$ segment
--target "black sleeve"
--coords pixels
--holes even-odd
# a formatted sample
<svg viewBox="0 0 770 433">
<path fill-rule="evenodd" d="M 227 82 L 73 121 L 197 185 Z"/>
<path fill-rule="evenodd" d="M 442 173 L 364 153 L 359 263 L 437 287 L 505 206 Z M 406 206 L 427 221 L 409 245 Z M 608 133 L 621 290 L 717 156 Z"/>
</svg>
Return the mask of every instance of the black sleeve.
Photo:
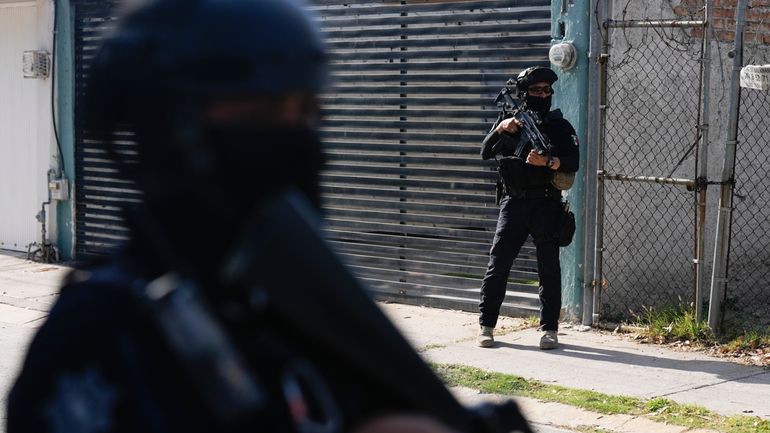
<svg viewBox="0 0 770 433">
<path fill-rule="evenodd" d="M 500 134 L 493 130 L 486 136 L 482 143 L 480 155 L 481 154 L 481 159 L 486 160 L 492 158 L 494 155 L 493 149 L 500 139 Z"/>
<path fill-rule="evenodd" d="M 7 416 L 7 433 L 45 433 L 57 431 L 83 431 L 82 426 L 97 423 L 102 433 L 177 431 L 192 432 L 217 431 L 201 399 L 186 379 L 174 355 L 160 337 L 152 321 L 127 289 L 101 284 L 80 283 L 64 288 L 49 317 L 38 331 L 28 349 L 23 366 L 8 397 Z M 87 419 L 70 416 L 79 408 L 66 403 L 80 397 L 79 404 L 87 410 Z"/>
<path fill-rule="evenodd" d="M 82 283 L 63 289 L 47 320 L 36 333 L 27 351 L 25 360 L 8 398 L 7 413 L 7 433 L 44 433 L 56 431 L 81 431 L 87 425 L 100 425 L 99 432 L 118 433 L 132 431 L 150 431 L 147 413 L 138 403 L 142 396 L 151 405 L 150 392 L 141 392 L 147 384 L 145 378 L 156 368 L 158 361 L 144 362 L 148 355 L 135 349 L 140 338 L 146 331 L 130 297 L 112 287 Z M 77 416 L 78 410 L 87 412 L 86 416 Z"/>
<path fill-rule="evenodd" d="M 481 158 L 485 160 L 493 158 L 496 154 L 501 153 L 507 156 L 512 155 L 519 141 L 519 134 L 513 135 L 506 133 L 501 134 L 493 130 L 487 135 L 482 143 L 481 150 Z"/>
<path fill-rule="evenodd" d="M 109 322 L 103 322 L 99 312 L 89 309 L 90 302 L 83 302 L 68 295 L 61 295 L 48 318 L 38 331 L 28 349 L 22 369 L 8 397 L 7 418 L 7 433 L 44 432 L 73 429 L 84 421 L 71 416 L 73 411 L 67 401 L 82 400 L 77 403 L 94 412 L 88 416 L 111 418 L 118 401 L 117 387 L 107 368 L 109 361 L 114 361 L 108 353 L 111 341 L 98 339 L 100 333 L 111 334 Z M 102 431 L 113 432 L 106 424 Z"/>
<path fill-rule="evenodd" d="M 580 158 L 579 153 L 578 139 L 575 131 L 571 124 L 563 118 L 555 132 L 553 139 L 558 148 L 558 155 L 560 162 L 559 168 L 556 171 L 570 173 L 578 171 Z"/>
</svg>

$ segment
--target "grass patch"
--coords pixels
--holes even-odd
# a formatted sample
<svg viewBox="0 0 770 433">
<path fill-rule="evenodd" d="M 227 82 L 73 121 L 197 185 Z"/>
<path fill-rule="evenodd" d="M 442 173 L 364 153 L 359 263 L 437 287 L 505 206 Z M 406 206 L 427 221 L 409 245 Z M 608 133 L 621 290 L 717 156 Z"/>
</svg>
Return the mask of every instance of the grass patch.
<svg viewBox="0 0 770 433">
<path fill-rule="evenodd" d="M 765 355 L 770 353 L 770 327 L 762 329 L 751 329 L 732 327 L 723 331 L 720 335 L 715 335 L 709 327 L 706 320 L 698 321 L 695 317 L 695 313 L 692 307 L 680 303 L 680 305 L 660 308 L 645 307 L 642 313 L 636 315 L 636 321 L 633 325 L 643 328 L 642 336 L 649 342 L 658 344 L 675 343 L 681 343 L 699 348 L 709 348 L 710 354 L 721 357 L 726 356 L 741 360 L 738 362 L 770 367 L 770 357 Z"/>
<path fill-rule="evenodd" d="M 434 343 L 432 343 L 421 347 L 417 349 L 417 353 L 421 353 L 434 349 L 438 349 L 448 347 L 444 344 Z"/>
<path fill-rule="evenodd" d="M 733 417 L 726 420 L 727 427 L 726 431 L 730 433 L 766 433 L 770 432 L 770 422 L 756 418 L 743 416 L 741 417 Z"/>
<path fill-rule="evenodd" d="M 528 397 L 546 401 L 558 402 L 605 414 L 634 413 L 642 413 L 635 410 L 641 405 L 638 399 L 627 397 L 618 397 L 610 396 L 591 391 L 568 388 L 554 385 L 547 385 L 540 382 L 502 373 L 488 372 L 477 368 L 459 365 L 434 365 L 434 369 L 446 384 L 450 386 L 461 386 L 476 389 L 486 393 L 505 395 Z"/>
<path fill-rule="evenodd" d="M 526 317 L 524 320 L 527 327 L 538 327 L 540 324 L 540 320 L 538 316 L 532 316 Z"/>
<path fill-rule="evenodd" d="M 757 331 L 747 331 L 743 334 L 736 337 L 725 344 L 725 348 L 730 351 L 740 351 L 755 350 L 766 347 L 770 347 L 770 330 L 761 333 Z"/>
<path fill-rule="evenodd" d="M 700 406 L 681 404 L 662 398 L 648 400 L 632 397 L 607 395 L 593 391 L 568 388 L 556 385 L 550 385 L 537 381 L 506 374 L 486 371 L 477 368 L 452 364 L 432 364 L 436 372 L 448 386 L 460 386 L 474 389 L 487 393 L 534 398 L 543 401 L 561 403 L 604 414 L 625 414 L 635 416 L 643 416 L 652 420 L 692 428 L 704 428 L 730 433 L 770 433 L 770 421 L 755 417 L 742 416 L 724 417 Z"/>
<path fill-rule="evenodd" d="M 647 328 L 647 336 L 660 343 L 672 341 L 686 341 L 706 345 L 716 344 L 716 337 L 705 320 L 700 321 L 696 320 L 694 310 L 688 306 L 681 304 L 657 309 L 650 307 L 645 307 L 642 313 L 637 316 L 638 325 L 642 326 Z"/>
<path fill-rule="evenodd" d="M 581 425 L 574 428 L 574 430 L 575 430 L 582 433 L 616 433 L 618 432 L 612 430 L 600 428 L 598 428 L 591 426 Z"/>
<path fill-rule="evenodd" d="M 664 398 L 657 398 L 645 402 L 645 409 L 649 418 L 655 421 L 690 427 L 691 428 L 713 428 L 713 426 L 722 423 L 724 417 L 713 413 L 703 407 L 694 405 L 680 404 Z"/>
</svg>

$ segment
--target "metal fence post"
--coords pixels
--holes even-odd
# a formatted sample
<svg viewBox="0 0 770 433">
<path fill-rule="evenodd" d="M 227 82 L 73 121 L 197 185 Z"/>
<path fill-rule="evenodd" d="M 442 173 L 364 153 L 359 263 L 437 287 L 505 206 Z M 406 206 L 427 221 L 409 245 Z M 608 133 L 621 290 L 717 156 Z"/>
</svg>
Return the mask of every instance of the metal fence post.
<svg viewBox="0 0 770 433">
<path fill-rule="evenodd" d="M 708 316 L 708 323 L 712 330 L 717 330 L 721 308 L 721 302 L 724 296 L 727 279 L 727 266 L 732 204 L 733 186 L 738 127 L 738 115 L 740 104 L 740 72 L 743 60 L 743 31 L 746 13 L 746 0 L 738 0 L 736 14 L 735 37 L 734 48 L 732 52 L 733 64 L 730 87 L 730 93 L 728 127 L 721 180 L 721 187 L 717 220 L 713 271 L 711 281 L 711 289 Z"/>
<path fill-rule="evenodd" d="M 588 101 L 587 142 L 585 148 L 585 198 L 584 207 L 585 211 L 584 232 L 584 278 L 582 326 L 594 326 L 598 297 L 594 275 L 597 235 L 598 183 L 597 170 L 599 149 L 601 145 L 601 129 L 603 125 L 601 120 L 602 104 L 602 88 L 604 81 L 589 79 L 588 88 Z M 602 41 L 603 37 L 602 26 L 606 18 L 607 7 L 606 0 L 601 0 L 592 5 L 590 12 L 590 31 L 588 77 L 600 77 L 604 62 Z"/>
<path fill-rule="evenodd" d="M 604 190 L 604 181 L 606 134 L 607 96 L 607 72 L 610 47 L 608 17 L 610 13 L 609 8 L 605 9 L 605 17 L 600 24 L 599 32 L 602 38 L 601 51 L 599 61 L 599 130 L 597 150 L 597 168 L 596 172 L 597 180 L 596 226 L 594 256 L 594 264 L 592 284 L 594 288 L 593 294 L 592 323 L 598 322 L 599 314 L 598 310 L 600 295 L 603 285 L 604 217 L 604 207 L 605 203 Z"/>
<path fill-rule="evenodd" d="M 699 125 L 700 145 L 698 151 L 698 164 L 696 185 L 698 194 L 697 205 L 696 228 L 695 275 L 695 308 L 696 320 L 703 320 L 703 308 L 702 304 L 705 275 L 705 239 L 708 162 L 709 130 L 710 114 L 709 105 L 711 57 L 711 27 L 712 0 L 706 0 L 704 18 L 705 23 L 704 28 L 701 69 L 702 73 L 701 98 L 701 124 Z"/>
</svg>

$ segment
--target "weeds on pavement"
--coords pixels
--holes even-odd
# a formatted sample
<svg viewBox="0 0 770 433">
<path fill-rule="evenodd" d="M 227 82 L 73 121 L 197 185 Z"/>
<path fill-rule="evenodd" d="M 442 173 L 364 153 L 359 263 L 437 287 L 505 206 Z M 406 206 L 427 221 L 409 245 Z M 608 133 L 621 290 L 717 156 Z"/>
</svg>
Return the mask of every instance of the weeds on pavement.
<svg viewBox="0 0 770 433">
<path fill-rule="evenodd" d="M 687 341 L 704 345 L 712 345 L 716 343 L 716 338 L 706 321 L 697 321 L 693 309 L 688 306 L 681 305 L 670 306 L 659 309 L 651 307 L 644 307 L 642 313 L 637 315 L 638 325 L 645 327 L 647 336 L 657 343 L 664 343 L 672 341 Z"/>
<path fill-rule="evenodd" d="M 770 421 L 756 417 L 742 416 L 725 417 L 698 406 L 681 404 L 662 398 L 647 400 L 633 397 L 608 395 L 592 391 L 575 389 L 546 384 L 512 375 L 486 371 L 472 367 L 450 364 L 435 364 L 431 366 L 448 386 L 461 386 L 475 389 L 486 393 L 534 398 L 538 400 L 561 403 L 604 414 L 623 414 L 646 417 L 651 420 L 693 428 L 711 429 L 727 433 L 770 433 Z"/>
<path fill-rule="evenodd" d="M 721 357 L 728 357 L 740 363 L 764 366 L 770 366 L 770 327 L 763 330 L 738 328 L 734 326 L 722 330 L 720 335 L 714 334 L 705 320 L 700 321 L 696 320 L 693 308 L 680 302 L 680 305 L 660 308 L 645 307 L 641 314 L 636 314 L 636 326 L 644 329 L 641 336 L 647 341 L 658 344 L 667 344 L 671 343 L 684 346 L 708 348 L 709 354 Z"/>
</svg>

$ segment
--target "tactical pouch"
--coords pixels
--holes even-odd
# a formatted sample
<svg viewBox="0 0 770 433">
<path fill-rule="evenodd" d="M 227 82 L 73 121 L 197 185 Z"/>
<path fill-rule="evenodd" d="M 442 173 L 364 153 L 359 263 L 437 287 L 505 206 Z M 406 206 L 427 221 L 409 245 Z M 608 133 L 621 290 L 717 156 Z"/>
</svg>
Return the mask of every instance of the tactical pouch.
<svg viewBox="0 0 770 433">
<path fill-rule="evenodd" d="M 570 209 L 569 202 L 565 200 L 562 204 L 557 222 L 556 231 L 556 236 L 560 247 L 565 247 L 571 244 L 576 230 L 576 226 L 574 213 Z"/>
<path fill-rule="evenodd" d="M 552 185 L 559 190 L 567 190 L 571 188 L 574 182 L 576 174 L 575 172 L 567 173 L 557 172 L 553 172 L 553 176 L 551 182 Z"/>
<path fill-rule="evenodd" d="M 525 162 L 522 158 L 514 157 L 508 157 L 500 160 L 498 168 L 498 172 L 507 192 L 510 192 L 511 190 L 524 189 L 528 188 L 529 182 L 526 170 Z"/>
</svg>

